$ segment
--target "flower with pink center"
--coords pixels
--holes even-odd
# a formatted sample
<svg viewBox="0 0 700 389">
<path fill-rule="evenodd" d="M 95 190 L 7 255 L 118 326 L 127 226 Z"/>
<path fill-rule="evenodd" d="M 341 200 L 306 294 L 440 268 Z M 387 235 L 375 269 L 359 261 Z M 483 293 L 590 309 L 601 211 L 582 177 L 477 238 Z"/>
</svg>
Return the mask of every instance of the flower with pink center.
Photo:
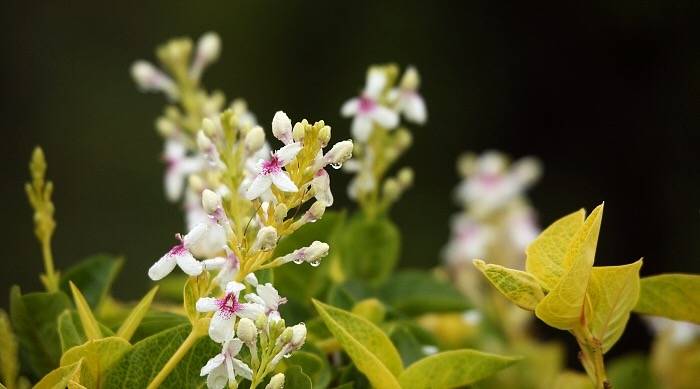
<svg viewBox="0 0 700 389">
<path fill-rule="evenodd" d="M 484 225 L 466 216 L 460 216 L 453 221 L 452 230 L 452 238 L 445 250 L 445 257 L 448 263 L 454 265 L 462 263 L 468 263 L 475 258 L 483 257 L 492 241 L 494 232 L 488 225 Z"/>
<path fill-rule="evenodd" d="M 279 306 L 286 303 L 287 299 L 280 296 L 278 292 L 270 282 L 263 285 L 257 285 L 256 290 L 257 294 L 246 294 L 246 300 L 249 301 L 254 302 L 264 307 L 264 312 L 272 322 L 282 320 L 279 311 Z"/>
<path fill-rule="evenodd" d="M 236 317 L 244 317 L 254 320 L 260 315 L 264 313 L 265 309 L 262 305 L 255 303 L 241 303 L 239 300 L 239 293 L 246 288 L 240 282 L 230 281 L 225 288 L 225 294 L 222 298 L 204 297 L 199 299 L 196 304 L 196 308 L 198 312 L 215 312 L 210 322 L 209 331 L 210 338 L 216 342 L 222 343 L 233 338 L 235 334 L 234 331 Z"/>
<path fill-rule="evenodd" d="M 422 96 L 417 92 L 420 84 L 420 79 L 417 71 L 414 67 L 410 66 L 405 71 L 400 84 L 399 88 L 396 88 L 389 92 L 388 99 L 394 103 L 397 110 L 406 117 L 406 119 L 418 124 L 424 124 L 427 119 L 427 110 Z"/>
<path fill-rule="evenodd" d="M 259 160 L 256 169 L 256 175 L 246 192 L 246 198 L 250 201 L 259 197 L 270 188 L 273 183 L 280 191 L 291 192 L 295 192 L 299 189 L 297 187 L 283 167 L 293 160 L 302 148 L 301 144 L 297 142 L 293 142 L 284 146 L 277 151 L 270 154 L 269 158 Z"/>
<path fill-rule="evenodd" d="M 375 124 L 391 130 L 397 126 L 399 121 L 398 114 L 391 109 L 379 103 L 379 100 L 384 89 L 387 81 L 385 73 L 378 69 L 369 69 L 367 77 L 366 85 L 361 95 L 347 101 L 341 108 L 341 114 L 346 117 L 354 117 L 351 126 L 351 130 L 354 138 L 361 142 L 366 142 L 371 134 Z"/>
<path fill-rule="evenodd" d="M 188 249 L 191 239 L 189 234 L 184 237 L 178 234 L 176 237 L 181 242 L 174 246 L 154 264 L 149 269 L 148 274 L 151 279 L 155 281 L 162 279 L 171 272 L 176 266 L 180 267 L 182 271 L 191 276 L 198 276 L 203 270 L 203 266 L 201 262 L 196 259 Z"/>
<path fill-rule="evenodd" d="M 171 138 L 165 141 L 165 149 L 163 155 L 163 159 L 166 165 L 166 171 L 164 179 L 164 185 L 167 198 L 171 201 L 177 201 L 181 196 L 184 188 L 185 180 L 190 174 L 195 173 L 202 170 L 204 166 L 203 159 L 196 157 L 191 157 L 187 156 L 187 150 L 184 144 L 177 139 Z"/>
<path fill-rule="evenodd" d="M 225 342 L 222 348 L 222 352 L 210 359 L 200 371 L 201 376 L 207 375 L 207 387 L 210 389 L 222 389 L 230 385 L 234 385 L 236 376 L 238 375 L 252 381 L 253 371 L 246 363 L 236 358 L 244 343 L 238 337 Z"/>
</svg>

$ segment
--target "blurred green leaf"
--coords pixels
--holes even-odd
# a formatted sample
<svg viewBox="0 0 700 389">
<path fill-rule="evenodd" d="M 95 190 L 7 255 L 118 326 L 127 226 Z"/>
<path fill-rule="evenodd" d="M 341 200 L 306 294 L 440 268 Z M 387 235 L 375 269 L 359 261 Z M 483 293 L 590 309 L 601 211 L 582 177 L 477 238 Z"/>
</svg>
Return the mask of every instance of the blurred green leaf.
<svg viewBox="0 0 700 389">
<path fill-rule="evenodd" d="M 90 257 L 69 268 L 62 273 L 60 284 L 61 289 L 68 294 L 70 294 L 69 281 L 73 282 L 83 294 L 90 307 L 94 310 L 110 290 L 114 280 L 122 268 L 124 260 L 115 256 L 104 254 L 98 254 Z"/>
<path fill-rule="evenodd" d="M 10 319 L 5 311 L 0 308 L 0 379 L 4 382 L 8 383 L 11 387 L 15 387 L 20 367 L 19 362 L 18 343 L 14 333 L 11 327 Z"/>
<path fill-rule="evenodd" d="M 161 332 L 135 343 L 132 348 L 119 359 L 106 374 L 103 388 L 137 388 L 144 387 L 153 379 L 190 333 L 191 327 L 188 323 Z M 162 384 L 160 388 L 189 388 L 200 387 L 205 383 L 199 373 L 202 366 L 213 356 L 220 352 L 220 346 L 204 336 L 190 350 Z"/>
<path fill-rule="evenodd" d="M 392 275 L 381 287 L 378 292 L 380 298 L 395 309 L 409 315 L 419 315 L 431 312 L 463 311 L 469 308 L 469 302 L 453 286 L 446 282 L 438 279 L 430 273 L 416 270 L 402 270 Z"/>
<path fill-rule="evenodd" d="M 349 292 L 344 285 L 336 284 L 331 286 L 328 290 L 325 301 L 328 304 L 342 309 L 349 310 L 355 305 L 356 300 Z"/>
<path fill-rule="evenodd" d="M 121 325 L 116 334 L 117 336 L 129 341 L 139 326 L 144 317 L 148 311 L 158 289 L 157 285 L 149 291 L 133 309 Z"/>
<path fill-rule="evenodd" d="M 22 354 L 26 359 L 26 366 L 30 367 L 36 377 L 41 377 L 57 367 L 61 354 L 61 344 L 57 329 L 57 319 L 62 312 L 71 307 L 70 301 L 64 293 L 60 292 L 49 293 L 39 292 L 22 295 L 19 286 L 13 286 L 10 295 L 10 317 L 17 336 Z"/>
<path fill-rule="evenodd" d="M 387 218 L 369 219 L 359 212 L 345 225 L 337 241 L 337 247 L 340 257 L 343 271 L 346 278 L 356 278 L 378 285 L 389 277 L 397 263 L 400 251 L 400 233 L 396 226 Z"/>
<path fill-rule="evenodd" d="M 189 323 L 189 320 L 184 316 L 173 313 L 167 312 L 151 311 L 146 314 L 133 336 L 131 341 L 134 343 L 163 331 L 185 324 Z"/>
<path fill-rule="evenodd" d="M 324 357 L 302 350 L 294 353 L 290 358 L 286 360 L 287 365 L 300 367 L 303 371 L 311 380 L 313 388 L 320 389 L 327 387 L 331 377 L 330 367 Z"/>
<path fill-rule="evenodd" d="M 301 389 L 312 389 L 312 382 L 308 375 L 306 375 L 300 366 L 292 366 L 285 371 L 285 383 L 284 387 L 288 388 Z"/>
<path fill-rule="evenodd" d="M 682 274 L 661 274 L 642 278 L 640 285 L 640 296 L 634 311 L 638 313 L 666 317 L 675 320 L 687 321 L 700 324 L 700 275 Z"/>
<path fill-rule="evenodd" d="M 649 362 L 645 356 L 640 354 L 634 354 L 617 358 L 608 363 L 607 370 L 608 379 L 615 389 L 653 389 L 657 387 L 649 366 Z"/>
<path fill-rule="evenodd" d="M 440 353 L 424 358 L 407 367 L 399 377 L 399 381 L 402 389 L 443 389 L 454 388 L 470 384 L 487 377 L 511 365 L 520 359 L 516 358 L 506 357 L 473 350 L 455 350 Z"/>
<path fill-rule="evenodd" d="M 351 313 L 313 300 L 315 306 L 319 314 L 330 331 L 353 361 L 359 370 L 366 375 L 372 385 L 378 388 L 392 388 L 401 389 L 395 376 L 401 373 L 403 368 L 400 356 L 388 337 L 377 327 L 367 320 Z"/>
<path fill-rule="evenodd" d="M 559 376 L 554 386 L 555 389 L 594 389 L 593 385 L 590 378 L 586 374 L 570 371 L 563 371 Z"/>
<path fill-rule="evenodd" d="M 423 346 L 409 329 L 404 325 L 397 325 L 389 333 L 391 341 L 396 347 L 401 357 L 404 366 L 407 366 L 416 361 L 424 357 Z"/>
</svg>

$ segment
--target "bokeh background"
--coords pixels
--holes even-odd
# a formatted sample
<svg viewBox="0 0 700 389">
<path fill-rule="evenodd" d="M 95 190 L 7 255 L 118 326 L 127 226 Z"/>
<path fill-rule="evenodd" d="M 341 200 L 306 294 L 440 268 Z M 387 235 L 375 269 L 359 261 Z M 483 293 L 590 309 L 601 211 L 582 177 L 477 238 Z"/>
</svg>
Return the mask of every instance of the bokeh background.
<svg viewBox="0 0 700 389">
<path fill-rule="evenodd" d="M 195 36 L 213 29 L 223 37 L 222 59 L 205 74 L 205 85 L 222 89 L 230 98 L 243 96 L 267 129 L 274 112 L 282 108 L 294 119 L 323 119 L 333 126 L 335 139 L 348 137 L 349 121 L 340 117 L 339 106 L 362 87 L 367 65 L 391 61 L 419 67 L 430 114 L 428 126 L 415 129 L 415 145 L 402 162 L 416 169 L 417 184 L 392 211 L 404 235 L 402 266 L 429 267 L 436 265 L 447 238 L 449 216 L 457 210 L 450 200 L 458 179 L 453 162 L 462 151 L 504 150 L 514 156 L 537 155 L 546 167 L 541 182 L 529 193 L 543 225 L 568 212 L 607 201 L 597 258 L 598 264 L 623 264 L 645 256 L 643 274 L 700 271 L 700 51 L 698 47 L 700 12 L 697 1 L 599 1 L 503 2 L 379 1 L 325 2 L 288 0 L 161 2 L 11 1 L 3 4 L 0 40 L 2 89 L 0 153 L 3 157 L 0 199 L 2 204 L 0 279 L 0 307 L 6 307 L 9 287 L 18 282 L 26 291 L 39 289 L 40 254 L 33 235 L 31 213 L 23 192 L 31 147 L 41 143 L 48 156 L 50 177 L 55 181 L 58 227 L 53 246 L 59 269 L 95 252 L 122 253 L 128 260 L 115 288 L 118 297 L 133 298 L 147 290 L 146 268 L 169 247 L 183 223 L 179 207 L 165 202 L 162 188 L 161 141 L 152 126 L 164 103 L 161 96 L 139 94 L 129 76 L 129 65 L 137 58 L 153 59 L 153 48 L 173 36 Z M 643 324 L 635 317 L 622 341 L 610 353 L 647 349 L 649 336 Z M 347 178 L 338 173 L 332 179 L 339 207 L 350 205 L 344 195 Z M 565 336 L 543 330 L 544 336 Z"/>
</svg>

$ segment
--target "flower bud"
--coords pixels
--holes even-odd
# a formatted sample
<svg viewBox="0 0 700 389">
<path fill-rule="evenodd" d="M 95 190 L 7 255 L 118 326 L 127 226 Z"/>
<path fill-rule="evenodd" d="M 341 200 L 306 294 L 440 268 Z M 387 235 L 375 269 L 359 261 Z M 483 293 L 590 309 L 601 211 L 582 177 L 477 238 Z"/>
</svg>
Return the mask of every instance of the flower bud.
<svg viewBox="0 0 700 389">
<path fill-rule="evenodd" d="M 205 131 L 200 130 L 197 134 L 197 140 L 196 138 L 198 149 L 203 153 L 207 153 L 212 150 L 213 144 L 211 140 L 204 132 Z"/>
<path fill-rule="evenodd" d="M 244 343 L 249 345 L 255 343 L 257 336 L 257 329 L 253 321 L 248 318 L 242 318 L 238 324 L 237 331 L 237 335 Z"/>
<path fill-rule="evenodd" d="M 200 37 L 197 44 L 197 54 L 205 63 L 209 63 L 214 61 L 219 58 L 221 44 L 219 36 L 213 32 L 209 32 Z"/>
<path fill-rule="evenodd" d="M 332 148 L 324 157 L 325 163 L 330 164 L 335 167 L 337 167 L 352 157 L 353 145 L 352 140 L 347 140 L 336 143 Z"/>
<path fill-rule="evenodd" d="M 414 176 L 413 170 L 410 168 L 402 168 L 399 172 L 397 177 L 399 183 L 403 188 L 407 188 L 413 184 Z"/>
<path fill-rule="evenodd" d="M 213 191 L 209 189 L 205 189 L 202 193 L 202 204 L 205 211 L 209 214 L 214 213 L 221 205 L 221 199 L 220 195 Z"/>
<path fill-rule="evenodd" d="M 305 341 L 307 331 L 306 327 L 304 323 L 300 323 L 291 327 L 292 333 L 290 342 L 294 349 L 298 349 L 302 347 Z"/>
<path fill-rule="evenodd" d="M 259 126 L 254 126 L 246 135 L 245 140 L 245 144 L 246 148 L 249 153 L 253 153 L 259 150 L 263 145 L 265 141 L 265 134 L 263 129 Z"/>
<path fill-rule="evenodd" d="M 281 334 L 277 339 L 277 343 L 281 345 L 288 344 L 292 339 L 293 335 L 293 331 L 291 327 L 287 327 Z"/>
<path fill-rule="evenodd" d="M 177 132 L 177 128 L 174 123 L 170 120 L 164 117 L 159 117 L 156 122 L 156 128 L 159 134 L 165 138 L 169 138 Z"/>
<path fill-rule="evenodd" d="M 265 389 L 282 389 L 284 388 L 285 380 L 285 375 L 282 373 L 278 373 L 271 378 L 269 382 L 266 386 Z"/>
<path fill-rule="evenodd" d="M 188 187 L 197 193 L 201 193 L 205 188 L 205 186 L 204 182 L 200 176 L 195 174 L 193 174 L 188 177 Z"/>
<path fill-rule="evenodd" d="M 281 141 L 286 144 L 290 143 L 292 139 L 292 126 L 290 118 L 282 111 L 277 111 L 274 116 L 272 122 L 272 132 L 275 137 Z"/>
<path fill-rule="evenodd" d="M 255 242 L 253 246 L 253 250 L 266 251 L 270 251 L 276 246 L 278 237 L 277 231 L 274 227 L 270 226 L 265 226 L 260 229 L 257 234 Z"/>
<path fill-rule="evenodd" d="M 217 132 L 217 127 L 213 120 L 209 118 L 205 118 L 202 122 L 202 128 L 204 132 L 204 134 L 210 137 L 213 137 Z"/>
<path fill-rule="evenodd" d="M 418 73 L 415 67 L 409 66 L 405 71 L 402 77 L 401 84 L 401 89 L 413 91 L 417 90 L 420 84 L 420 78 Z"/>
<path fill-rule="evenodd" d="M 324 125 L 319 131 L 318 136 L 322 147 L 326 146 L 330 140 L 331 136 L 331 128 L 330 126 Z"/>
<path fill-rule="evenodd" d="M 267 325 L 267 318 L 265 314 L 261 314 L 256 318 L 255 323 L 256 328 L 260 330 L 264 329 Z"/>
<path fill-rule="evenodd" d="M 313 265 L 317 265 L 319 263 L 320 259 L 328 255 L 329 249 L 329 245 L 323 242 L 318 241 L 314 241 L 310 246 L 304 247 L 296 250 L 289 254 L 285 255 L 282 259 L 282 263 L 286 263 L 292 261 L 297 264 L 300 264 L 304 262 L 308 262 Z"/>
<path fill-rule="evenodd" d="M 412 142 L 412 134 L 407 130 L 402 128 L 396 131 L 396 135 L 394 137 L 397 147 L 401 150 L 405 150 L 411 146 Z"/>
<path fill-rule="evenodd" d="M 293 140 L 299 142 L 303 140 L 305 135 L 305 126 L 303 122 L 301 123 L 296 123 L 293 128 L 292 132 Z"/>
<path fill-rule="evenodd" d="M 390 201 L 394 201 L 400 196 L 401 192 L 401 187 L 396 179 L 392 178 L 388 178 L 385 182 L 383 186 L 383 192 L 385 197 Z"/>
<path fill-rule="evenodd" d="M 316 201 L 309 209 L 304 215 L 302 219 L 304 223 L 310 222 L 314 222 L 322 218 L 322 217 L 325 212 L 326 205 L 321 201 Z"/>
<path fill-rule="evenodd" d="M 141 90 L 146 91 L 160 91 L 166 93 L 171 98 L 177 98 L 177 88 L 175 84 L 171 79 L 150 63 L 146 61 L 140 60 L 134 63 L 131 68 L 131 74 Z"/>
</svg>

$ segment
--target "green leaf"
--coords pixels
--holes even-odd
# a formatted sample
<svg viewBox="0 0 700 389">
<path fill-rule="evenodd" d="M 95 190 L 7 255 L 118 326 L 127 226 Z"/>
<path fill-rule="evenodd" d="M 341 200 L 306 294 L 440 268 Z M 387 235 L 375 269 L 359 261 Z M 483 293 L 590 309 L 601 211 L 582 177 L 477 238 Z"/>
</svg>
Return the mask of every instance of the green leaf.
<svg viewBox="0 0 700 389">
<path fill-rule="evenodd" d="M 10 297 L 10 317 L 17 336 L 22 354 L 27 357 L 28 365 L 37 377 L 43 376 L 58 366 L 61 350 L 60 340 L 57 329 L 57 318 L 65 310 L 71 307 L 70 299 L 62 292 L 48 293 L 31 293 L 22 295 L 18 286 L 14 286 L 11 290 Z"/>
<path fill-rule="evenodd" d="M 65 310 L 58 318 L 58 325 L 57 327 L 61 344 L 62 353 L 73 347 L 84 343 L 84 335 L 73 320 L 73 314 L 71 310 Z"/>
<path fill-rule="evenodd" d="M 342 309 L 349 310 L 355 305 L 356 300 L 344 286 L 339 284 L 333 284 L 329 289 L 325 300 L 328 304 Z"/>
<path fill-rule="evenodd" d="M 308 375 L 305 374 L 300 366 L 292 366 L 285 371 L 285 382 L 284 387 L 288 388 L 301 389 L 312 389 L 312 382 Z"/>
<path fill-rule="evenodd" d="M 322 354 L 322 356 L 305 351 L 296 351 L 290 358 L 286 360 L 287 365 L 292 366 L 299 366 L 307 376 L 311 379 L 312 387 L 319 389 L 327 386 L 331 378 L 331 372 L 325 355 Z M 288 386 L 289 382 L 287 382 L 287 388 L 292 386 Z"/>
<path fill-rule="evenodd" d="M 14 387 L 14 384 L 17 380 L 19 369 L 18 343 L 11 327 L 10 320 L 7 314 L 4 310 L 0 309 L 0 377 L 4 383 L 5 382 Z"/>
<path fill-rule="evenodd" d="M 186 314 L 191 323 L 196 323 L 202 314 L 196 310 L 196 302 L 202 297 L 206 297 L 210 282 L 209 272 L 204 271 L 200 276 L 190 277 L 185 284 L 183 294 L 183 302 Z"/>
<path fill-rule="evenodd" d="M 531 274 L 521 271 L 506 268 L 502 266 L 493 264 L 486 264 L 484 261 L 476 259 L 474 262 L 475 267 L 480 270 L 496 289 L 511 301 L 522 308 L 533 311 L 539 302 L 545 297 L 542 288 L 536 279 Z"/>
<path fill-rule="evenodd" d="M 379 297 L 389 305 L 405 314 L 413 316 L 433 312 L 443 312 L 464 311 L 470 307 L 468 302 L 459 291 L 446 281 L 440 280 L 433 275 L 424 271 L 412 270 L 403 270 L 391 275 L 378 291 Z"/>
<path fill-rule="evenodd" d="M 163 312 L 153 311 L 147 313 L 132 337 L 131 343 L 134 343 L 143 339 L 174 327 L 189 323 L 189 319 L 184 316 L 169 312 Z"/>
<path fill-rule="evenodd" d="M 148 311 L 158 289 L 157 286 L 150 290 L 132 310 L 120 327 L 115 335 L 129 341 L 139 326 L 145 315 Z"/>
<path fill-rule="evenodd" d="M 79 317 L 85 334 L 88 339 L 98 339 L 103 336 L 98 323 L 90 307 L 82 294 L 72 282 L 69 282 L 70 287 Z"/>
<path fill-rule="evenodd" d="M 62 273 L 60 284 L 62 290 L 67 293 L 70 293 L 69 281 L 72 281 L 83 294 L 90 307 L 95 309 L 107 294 L 111 287 L 114 280 L 122 268 L 124 260 L 107 254 L 99 254 L 88 258 L 71 267 Z"/>
<path fill-rule="evenodd" d="M 666 317 L 674 320 L 687 321 L 700 324 L 700 275 L 682 274 L 663 274 L 641 278 L 640 296 L 634 311 L 638 313 Z"/>
<path fill-rule="evenodd" d="M 104 383 L 104 388 L 139 388 L 144 387 L 151 381 L 188 336 L 192 327 L 188 323 L 159 333 L 144 339 L 134 344 L 130 351 L 124 354 L 107 372 Z M 205 386 L 205 380 L 199 375 L 201 367 L 212 357 L 220 352 L 220 346 L 205 336 L 199 339 L 162 384 L 160 388 L 190 388 L 201 387 Z"/>
<path fill-rule="evenodd" d="M 590 274 L 592 270 L 603 211 L 603 203 L 593 210 L 586 220 L 582 228 L 578 231 L 570 244 L 563 262 L 566 272 L 560 279 L 556 286 L 540 301 L 535 310 L 536 316 L 549 325 L 558 329 L 567 330 L 573 328 L 578 324 L 585 297 Z"/>
<path fill-rule="evenodd" d="M 422 359 L 409 366 L 398 378 L 402 389 L 447 389 L 467 385 L 487 377 L 515 363 L 519 359 L 465 349 L 443 352 Z"/>
<path fill-rule="evenodd" d="M 585 217 L 585 211 L 581 209 L 562 218 L 554 222 L 541 233 L 527 248 L 526 271 L 536 277 L 542 284 L 545 289 L 552 291 L 566 271 L 563 264 L 568 247 L 579 229 L 583 226 Z"/>
<path fill-rule="evenodd" d="M 590 304 L 586 304 L 586 320 L 591 334 L 601 342 L 604 354 L 615 344 L 623 333 L 631 311 L 638 299 L 640 290 L 639 271 L 642 265 L 641 259 L 631 264 L 620 266 L 594 267 L 590 277 L 587 294 Z"/>
<path fill-rule="evenodd" d="M 329 262 L 336 253 L 334 242 L 337 233 L 345 220 L 345 213 L 326 212 L 321 220 L 305 225 L 291 235 L 284 238 L 278 243 L 273 257 L 282 256 L 302 247 L 308 246 L 315 240 L 326 242 L 331 246 L 328 257 L 322 261 L 320 266 L 311 271 L 306 264 L 297 265 L 290 264 L 274 269 L 275 286 L 281 295 L 285 296 L 291 301 L 295 300 L 308 306 L 310 298 L 317 297 L 325 288 L 328 282 Z"/>
<path fill-rule="evenodd" d="M 349 312 L 326 305 L 316 300 L 312 300 L 320 316 L 330 331 L 338 341 L 360 371 L 365 374 L 374 387 L 392 389 L 400 389 L 396 376 L 402 372 L 402 363 L 398 352 L 388 338 L 380 329 L 370 322 Z"/>
<path fill-rule="evenodd" d="M 608 379 L 615 389 L 653 389 L 657 387 L 649 366 L 649 362 L 645 356 L 640 354 L 634 354 L 618 358 L 609 363 L 607 369 Z"/>
<path fill-rule="evenodd" d="M 399 258 L 400 246 L 400 234 L 396 226 L 388 218 L 369 219 L 362 214 L 357 214 L 344 227 L 338 239 L 337 246 L 341 259 L 342 269 L 346 277 L 361 279 L 377 285 L 386 280 L 393 270 Z"/>
<path fill-rule="evenodd" d="M 424 357 L 423 346 L 414 335 L 411 330 L 404 325 L 396 325 L 390 333 L 390 338 L 392 342 L 397 348 L 402 360 L 404 366 L 407 366 L 416 361 Z"/>
<path fill-rule="evenodd" d="M 74 384 L 80 384 L 82 380 L 82 361 L 78 361 L 70 365 L 60 367 L 52 371 L 39 381 L 32 389 L 64 389 L 68 387 L 75 388 Z M 81 384 L 78 388 L 83 387 Z"/>
<path fill-rule="evenodd" d="M 68 366 L 82 360 L 83 375 L 89 375 L 91 381 L 95 382 L 98 387 L 102 387 L 104 379 L 104 375 L 113 364 L 119 360 L 123 354 L 130 350 L 132 346 L 125 340 L 119 337 L 110 337 L 101 339 L 91 340 L 82 345 L 74 347 L 65 352 L 61 358 L 61 366 Z"/>
</svg>

